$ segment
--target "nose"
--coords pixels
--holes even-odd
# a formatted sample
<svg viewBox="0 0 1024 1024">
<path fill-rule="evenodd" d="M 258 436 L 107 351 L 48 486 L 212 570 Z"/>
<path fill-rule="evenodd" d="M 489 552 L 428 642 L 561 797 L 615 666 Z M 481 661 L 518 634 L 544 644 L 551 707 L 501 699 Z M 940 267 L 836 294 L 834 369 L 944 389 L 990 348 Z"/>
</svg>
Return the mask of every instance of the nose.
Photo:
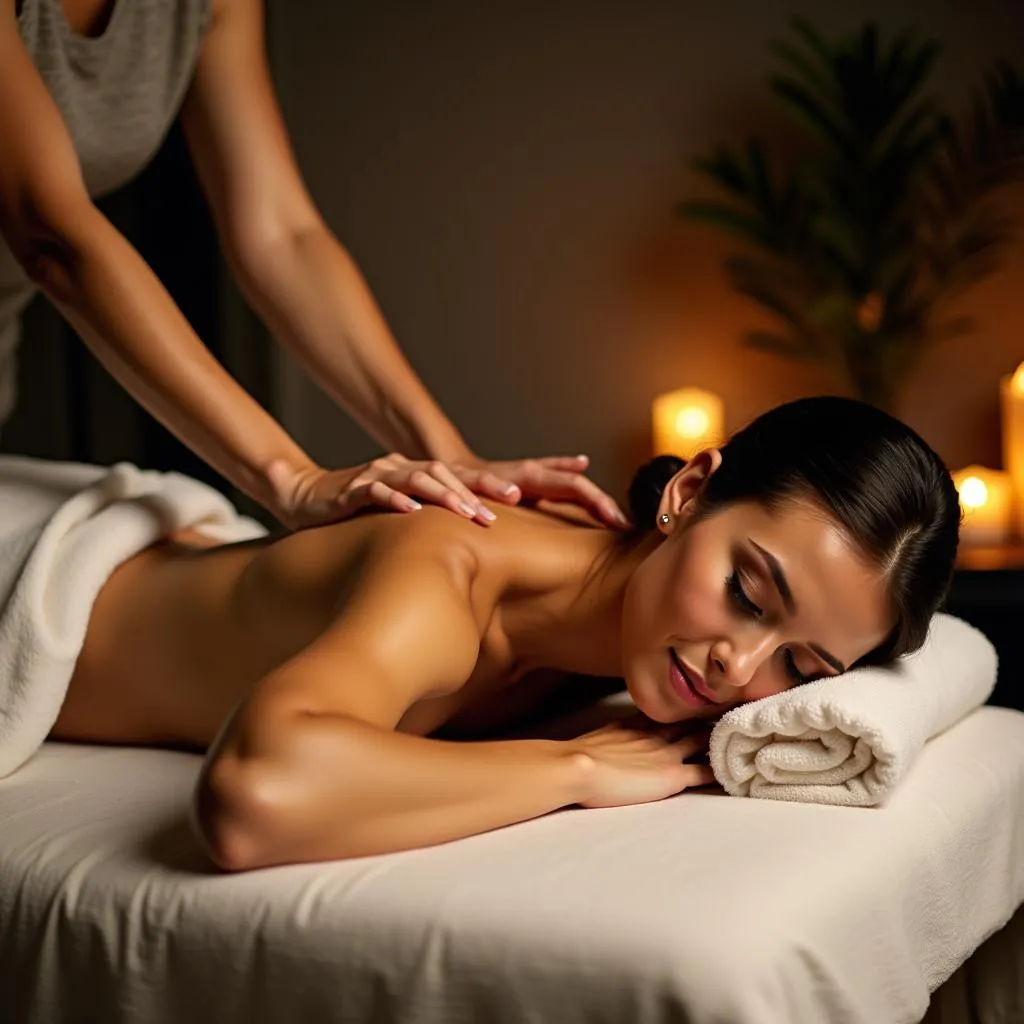
<svg viewBox="0 0 1024 1024">
<path fill-rule="evenodd" d="M 720 640 L 713 645 L 710 654 L 712 662 L 721 675 L 725 683 L 734 688 L 742 688 L 749 684 L 774 647 L 774 639 L 770 632 L 759 629 L 739 637 Z"/>
</svg>

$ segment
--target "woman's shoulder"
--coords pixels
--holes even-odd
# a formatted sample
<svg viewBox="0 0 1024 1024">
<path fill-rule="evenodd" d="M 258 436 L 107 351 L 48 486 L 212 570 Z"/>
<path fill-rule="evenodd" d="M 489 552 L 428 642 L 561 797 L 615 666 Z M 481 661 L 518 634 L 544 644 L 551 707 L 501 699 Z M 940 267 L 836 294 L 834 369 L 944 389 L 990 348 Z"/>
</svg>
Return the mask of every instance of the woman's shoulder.
<svg viewBox="0 0 1024 1024">
<path fill-rule="evenodd" d="M 575 532 L 583 528 L 571 511 L 565 514 L 497 504 L 490 505 L 498 518 L 490 525 L 483 525 L 431 504 L 411 513 L 373 512 L 348 520 L 300 531 L 276 542 L 263 558 L 278 567 L 278 585 L 285 576 L 308 587 L 323 584 L 329 579 L 364 579 L 397 568 L 401 573 L 442 568 L 460 590 L 475 586 L 496 596 L 506 585 L 519 583 L 543 587 L 547 578 L 560 575 L 567 531 Z"/>
<path fill-rule="evenodd" d="M 549 544 L 558 545 L 568 532 L 575 533 L 581 529 L 604 529 L 582 509 L 574 506 L 545 503 L 537 506 L 509 506 L 494 502 L 486 502 L 497 518 L 489 526 L 469 520 L 444 508 L 428 505 L 415 512 L 398 514 L 388 513 L 380 516 L 374 539 L 384 548 L 400 545 L 402 549 L 422 549 L 438 558 L 461 556 L 481 558 L 505 551 L 516 551 L 520 556 L 527 550 L 541 550 Z"/>
<path fill-rule="evenodd" d="M 276 567 L 278 577 L 286 576 L 309 587 L 331 586 L 340 579 L 357 584 L 394 566 L 410 570 L 435 565 L 457 570 L 460 576 L 474 569 L 479 552 L 478 538 L 473 534 L 482 529 L 447 510 L 425 505 L 421 510 L 412 513 L 370 512 L 355 517 L 294 532 L 275 540 L 264 553 L 263 561 Z"/>
<path fill-rule="evenodd" d="M 375 545 L 382 556 L 408 563 L 425 561 L 443 563 L 460 586 L 470 586 L 484 602 L 494 601 L 509 590 L 539 592 L 559 584 L 578 556 L 579 545 L 573 542 L 582 533 L 592 533 L 592 521 L 587 520 L 586 513 L 574 508 L 538 508 L 487 503 L 497 517 L 489 526 L 467 520 L 443 508 L 428 506 L 409 514 L 386 517 L 389 526 L 381 529 Z"/>
</svg>

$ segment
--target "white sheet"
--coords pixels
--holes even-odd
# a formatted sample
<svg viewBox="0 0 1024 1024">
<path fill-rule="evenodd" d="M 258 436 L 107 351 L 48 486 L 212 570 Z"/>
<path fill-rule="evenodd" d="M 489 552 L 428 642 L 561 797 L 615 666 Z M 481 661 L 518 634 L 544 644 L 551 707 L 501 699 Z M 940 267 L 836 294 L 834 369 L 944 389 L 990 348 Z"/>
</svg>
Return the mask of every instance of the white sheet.
<svg viewBox="0 0 1024 1024">
<path fill-rule="evenodd" d="M 179 753 L 49 744 L 19 772 L 0 783 L 0 1019 L 21 1024 L 65 1024 L 72 1021 L 154 1024 L 340 1022 L 644 1024 L 686 1020 L 691 1024 L 895 1024 L 920 1020 L 932 991 L 1024 900 L 1024 714 L 985 706 L 929 743 L 885 807 L 864 809 L 730 798 L 718 792 L 689 793 L 658 804 L 601 810 L 572 810 L 442 847 L 331 864 L 294 866 L 229 877 L 206 873 L 183 820 L 199 758 Z"/>
</svg>

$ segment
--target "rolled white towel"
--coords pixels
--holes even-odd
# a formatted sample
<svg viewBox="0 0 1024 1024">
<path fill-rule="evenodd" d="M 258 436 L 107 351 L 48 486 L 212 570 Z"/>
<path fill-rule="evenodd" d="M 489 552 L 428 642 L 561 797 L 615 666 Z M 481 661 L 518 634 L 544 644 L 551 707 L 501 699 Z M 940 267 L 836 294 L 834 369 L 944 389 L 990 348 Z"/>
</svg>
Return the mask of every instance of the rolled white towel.
<svg viewBox="0 0 1024 1024">
<path fill-rule="evenodd" d="M 984 703 L 996 685 L 997 654 L 983 633 L 953 616 L 935 615 L 923 648 L 889 666 L 856 668 L 838 677 L 822 679 L 736 708 L 724 714 L 711 733 L 710 762 L 717 780 L 731 795 L 852 806 L 872 806 L 880 803 L 905 776 L 924 743 Z"/>
</svg>

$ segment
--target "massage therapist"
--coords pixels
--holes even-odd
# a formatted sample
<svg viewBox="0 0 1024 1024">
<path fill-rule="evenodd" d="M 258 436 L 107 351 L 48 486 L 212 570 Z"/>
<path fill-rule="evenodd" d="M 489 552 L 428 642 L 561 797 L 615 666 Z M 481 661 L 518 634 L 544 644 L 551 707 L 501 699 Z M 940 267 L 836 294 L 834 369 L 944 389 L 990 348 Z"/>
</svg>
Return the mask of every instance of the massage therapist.
<svg viewBox="0 0 1024 1024">
<path fill-rule="evenodd" d="M 611 498 L 584 476 L 585 456 L 489 463 L 472 452 L 403 357 L 353 259 L 323 222 L 300 177 L 275 98 L 265 55 L 263 0 L 0 0 L 0 408 L 1 425 L 14 407 L 19 317 L 37 289 L 44 292 L 106 367 L 136 399 L 210 465 L 292 528 L 345 517 L 370 504 L 408 512 L 432 501 L 485 525 L 494 517 L 475 494 L 510 503 L 541 497 L 578 501 L 608 524 L 622 524 L 621 513 Z M 247 299 L 267 325 L 332 396 L 392 454 L 346 470 L 321 467 L 236 383 L 206 348 L 142 258 L 91 201 L 129 181 L 150 161 L 179 112 L 190 153 L 233 274 Z"/>
</svg>

